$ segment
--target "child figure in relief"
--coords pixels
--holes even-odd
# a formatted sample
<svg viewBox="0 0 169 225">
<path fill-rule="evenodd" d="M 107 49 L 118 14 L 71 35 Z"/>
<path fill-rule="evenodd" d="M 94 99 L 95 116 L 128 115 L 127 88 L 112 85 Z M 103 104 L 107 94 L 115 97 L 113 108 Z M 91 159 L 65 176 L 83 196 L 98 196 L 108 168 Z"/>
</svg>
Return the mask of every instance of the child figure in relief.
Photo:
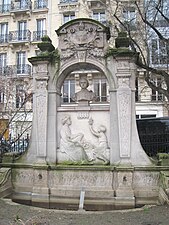
<svg viewBox="0 0 169 225">
<path fill-rule="evenodd" d="M 89 127 L 91 132 L 94 136 L 98 138 L 98 147 L 97 145 L 94 149 L 94 152 L 96 156 L 96 158 L 100 159 L 100 160 L 104 161 L 105 164 L 108 164 L 109 162 L 109 150 L 107 138 L 106 133 L 106 127 L 104 125 L 100 125 L 97 131 L 95 129 L 94 131 L 93 124 L 93 120 L 91 117 L 89 120 Z"/>
</svg>

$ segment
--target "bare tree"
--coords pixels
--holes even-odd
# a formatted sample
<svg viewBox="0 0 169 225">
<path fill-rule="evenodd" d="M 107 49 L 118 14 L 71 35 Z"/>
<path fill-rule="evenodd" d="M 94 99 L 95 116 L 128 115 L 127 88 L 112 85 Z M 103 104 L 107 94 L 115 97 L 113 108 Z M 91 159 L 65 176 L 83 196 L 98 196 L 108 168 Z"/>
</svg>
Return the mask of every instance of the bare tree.
<svg viewBox="0 0 169 225">
<path fill-rule="evenodd" d="M 154 92 L 158 92 L 161 96 L 165 96 L 166 102 L 168 102 L 169 98 L 169 72 L 168 68 L 169 60 L 169 9 L 168 0 L 99 0 L 97 1 L 84 1 L 85 3 L 86 12 L 92 17 L 92 10 L 96 9 L 100 11 L 105 10 L 106 20 L 106 25 L 110 27 L 111 38 L 110 39 L 110 45 L 115 43 L 113 42 L 117 36 L 119 32 L 127 32 L 128 36 L 130 40 L 130 47 L 132 51 L 139 52 L 139 56 L 136 62 L 137 64 L 144 72 L 145 79 L 148 85 Z"/>
<path fill-rule="evenodd" d="M 19 148 L 19 142 L 23 137 L 28 139 L 28 135 L 30 132 L 32 117 L 31 119 L 32 105 L 32 91 L 31 93 L 32 88 L 31 79 L 26 78 L 26 79 L 21 78 L 17 77 L 7 76 L 0 76 L 0 147 L 1 159 L 4 152 L 8 151 L 12 151 L 12 146 L 14 151 L 17 142 L 17 148 Z"/>
<path fill-rule="evenodd" d="M 130 6 L 127 5 L 119 6 L 119 1 L 116 1 L 116 8 L 114 12 L 114 17 L 118 23 L 118 29 L 120 30 L 126 31 L 130 40 L 130 44 L 133 51 L 137 51 L 141 54 L 136 63 L 139 67 L 145 70 L 145 79 L 150 88 L 164 95 L 169 102 L 169 70 L 168 72 L 169 54 L 169 5 L 167 4 L 167 0 L 145 0 L 141 5 L 140 1 L 129 1 Z M 133 14 L 133 18 L 130 14 L 130 18 L 119 17 L 120 7 L 123 7 L 123 13 L 128 10 L 135 9 L 135 17 Z M 160 77 L 160 82 L 154 82 L 154 77 Z M 135 26 L 133 30 L 133 25 Z M 125 8 L 128 7 L 128 9 Z"/>
</svg>

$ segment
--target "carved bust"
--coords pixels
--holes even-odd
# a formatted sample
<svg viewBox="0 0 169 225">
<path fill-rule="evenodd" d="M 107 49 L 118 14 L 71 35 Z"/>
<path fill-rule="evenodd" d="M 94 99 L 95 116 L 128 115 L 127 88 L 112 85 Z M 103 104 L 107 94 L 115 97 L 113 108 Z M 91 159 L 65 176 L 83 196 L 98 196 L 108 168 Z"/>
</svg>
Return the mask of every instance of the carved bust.
<svg viewBox="0 0 169 225">
<path fill-rule="evenodd" d="M 89 103 L 89 102 L 94 100 L 95 98 L 95 93 L 94 95 L 93 91 L 89 91 L 87 88 L 89 85 L 89 83 L 87 79 L 85 78 L 81 78 L 79 82 L 79 84 L 81 88 L 81 90 L 79 92 L 75 93 L 74 97 L 73 98 L 74 101 L 79 102 Z"/>
</svg>

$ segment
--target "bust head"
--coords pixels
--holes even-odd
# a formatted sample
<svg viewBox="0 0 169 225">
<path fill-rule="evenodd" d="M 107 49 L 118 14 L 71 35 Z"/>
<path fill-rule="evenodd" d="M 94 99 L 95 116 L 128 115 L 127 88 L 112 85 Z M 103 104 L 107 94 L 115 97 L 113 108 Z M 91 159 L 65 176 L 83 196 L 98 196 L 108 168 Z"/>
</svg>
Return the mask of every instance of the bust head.
<svg viewBox="0 0 169 225">
<path fill-rule="evenodd" d="M 71 125 L 71 119 L 69 115 L 67 115 L 63 118 L 62 119 L 62 124 L 65 125 L 66 124 Z"/>
<path fill-rule="evenodd" d="M 79 84 L 82 89 L 86 89 L 89 85 L 89 83 L 87 79 L 86 78 L 82 78 L 79 80 Z"/>
</svg>

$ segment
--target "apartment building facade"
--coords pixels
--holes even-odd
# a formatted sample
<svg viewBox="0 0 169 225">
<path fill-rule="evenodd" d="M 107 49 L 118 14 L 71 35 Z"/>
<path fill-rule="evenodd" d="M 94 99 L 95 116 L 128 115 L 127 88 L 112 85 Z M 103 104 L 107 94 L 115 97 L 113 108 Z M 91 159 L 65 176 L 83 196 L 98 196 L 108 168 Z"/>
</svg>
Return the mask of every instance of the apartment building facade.
<svg viewBox="0 0 169 225">
<path fill-rule="evenodd" d="M 116 3 L 111 7 L 107 7 L 106 1 L 84 0 L 25 0 L 1 0 L 0 5 L 0 93 L 0 118 L 1 124 L 8 123 L 13 116 L 13 120 L 10 124 L 10 133 L 15 137 L 31 124 L 32 116 L 32 68 L 27 58 L 37 55 L 39 51 L 37 44 L 43 36 L 48 35 L 52 41 L 53 44 L 56 48 L 58 45 L 58 39 L 55 31 L 63 24 L 75 18 L 86 17 L 97 20 L 105 25 L 111 26 L 111 34 L 112 32 L 111 42 L 112 46 L 114 40 L 117 35 L 117 31 L 115 28 L 116 23 L 111 16 L 116 8 Z M 89 81 L 89 89 L 93 90 L 97 96 L 97 103 L 102 104 L 109 104 L 109 88 L 105 76 L 98 71 L 92 71 L 87 68 L 84 70 L 75 71 L 67 76 L 62 89 L 62 104 L 74 104 L 72 97 L 78 89 L 78 82 L 81 76 L 86 76 Z M 149 88 L 144 79 L 144 70 L 139 69 L 136 81 L 136 115 L 138 118 L 149 117 L 160 117 L 169 115 L 165 107 L 166 103 L 163 96 Z M 137 12 L 131 1 L 125 0 L 121 2 L 121 7 L 118 13 L 123 22 L 130 25 L 134 31 L 137 31 Z M 152 50 L 151 60 L 155 65 L 165 69 L 166 63 L 160 59 L 162 47 L 158 39 L 154 38 L 150 46 L 156 46 Z M 139 6 L 143 9 L 144 3 L 142 0 Z M 155 83 L 161 81 L 155 76 Z M 23 127 L 23 121 L 25 125 Z"/>
</svg>

